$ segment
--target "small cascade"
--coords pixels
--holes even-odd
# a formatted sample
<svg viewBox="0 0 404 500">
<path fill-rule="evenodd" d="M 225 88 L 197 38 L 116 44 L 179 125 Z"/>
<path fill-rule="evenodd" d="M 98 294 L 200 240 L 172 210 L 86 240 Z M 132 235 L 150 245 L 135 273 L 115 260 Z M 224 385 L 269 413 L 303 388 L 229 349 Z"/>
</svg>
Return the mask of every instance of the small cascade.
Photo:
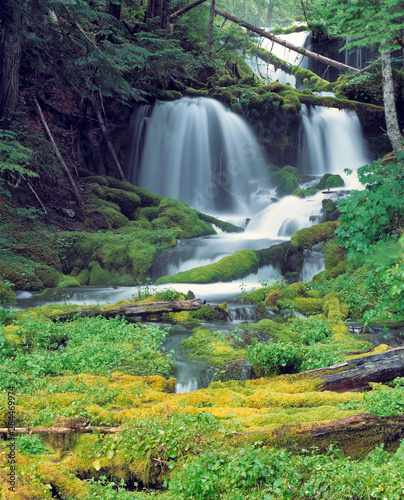
<svg viewBox="0 0 404 500">
<path fill-rule="evenodd" d="M 241 322 L 243 321 L 252 322 L 256 320 L 256 306 L 250 305 L 242 305 L 235 303 L 228 303 L 228 309 L 229 313 L 233 321 Z"/>
<path fill-rule="evenodd" d="M 128 164 L 128 179 L 135 181 L 139 186 L 161 195 L 170 197 L 188 203 L 194 208 L 215 213 L 227 213 L 248 215 L 253 208 L 254 202 L 254 193 L 265 186 L 265 162 L 260 148 L 249 126 L 242 118 L 228 110 L 216 100 L 207 98 L 185 98 L 172 102 L 157 102 L 147 122 L 143 149 L 140 150 L 142 141 L 133 135 L 130 158 Z M 143 134 L 143 125 L 136 122 L 140 119 L 144 124 L 149 110 L 139 110 L 134 118 L 133 130 L 140 128 Z"/>
<path fill-rule="evenodd" d="M 313 277 L 315 275 L 324 270 L 325 270 L 325 266 L 323 249 L 322 245 L 314 245 L 311 250 L 304 250 L 303 255 L 304 260 L 301 272 L 299 281 L 306 282 L 310 281 Z"/>
<path fill-rule="evenodd" d="M 257 57 L 247 60 L 254 73 L 259 77 L 265 77 L 270 81 L 274 81 L 278 80 L 281 84 L 289 83 L 292 87 L 296 88 L 296 78 L 292 75 L 279 68 L 275 70 L 274 66 L 266 63 Z M 306 57 L 279 44 L 273 42 L 266 38 L 261 38 L 259 44 L 268 51 L 287 63 L 305 68 L 308 68 L 308 62 Z M 280 38 L 300 47 L 310 49 L 311 31 L 303 31 L 284 35 L 276 35 Z"/>
<path fill-rule="evenodd" d="M 355 111 L 341 110 L 319 106 L 308 106 L 303 104 L 301 109 L 302 127 L 299 149 L 300 153 L 299 164 L 302 171 L 309 174 L 322 175 L 326 173 L 343 174 L 343 169 L 347 168 L 354 169 L 367 164 L 369 162 L 359 120 Z"/>
</svg>

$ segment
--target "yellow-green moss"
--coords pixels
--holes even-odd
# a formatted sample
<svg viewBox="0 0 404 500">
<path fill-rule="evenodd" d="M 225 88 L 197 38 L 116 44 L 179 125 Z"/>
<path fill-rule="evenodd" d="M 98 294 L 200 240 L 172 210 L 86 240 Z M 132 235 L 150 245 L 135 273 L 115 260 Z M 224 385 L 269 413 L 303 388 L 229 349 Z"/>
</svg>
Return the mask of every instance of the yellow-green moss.
<svg viewBox="0 0 404 500">
<path fill-rule="evenodd" d="M 331 221 L 320 224 L 299 230 L 291 237 L 291 242 L 292 246 L 296 248 L 307 249 L 311 249 L 313 245 L 326 241 L 330 239 L 334 238 L 334 232 L 336 228 L 340 225 L 340 221 Z"/>
<path fill-rule="evenodd" d="M 161 277 L 156 282 L 157 284 L 172 283 L 210 283 L 220 281 L 231 281 L 258 272 L 258 259 L 255 252 L 251 250 L 241 250 L 229 256 L 224 257 L 215 263 L 199 267 L 170 276 Z"/>
</svg>

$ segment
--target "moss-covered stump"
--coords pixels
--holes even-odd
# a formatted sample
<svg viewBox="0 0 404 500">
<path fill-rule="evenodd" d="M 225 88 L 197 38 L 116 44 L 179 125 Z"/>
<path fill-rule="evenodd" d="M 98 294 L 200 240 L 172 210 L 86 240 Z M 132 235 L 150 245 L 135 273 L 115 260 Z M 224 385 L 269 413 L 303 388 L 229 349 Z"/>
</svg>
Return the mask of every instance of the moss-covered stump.
<svg viewBox="0 0 404 500">
<path fill-rule="evenodd" d="M 255 252 L 251 250 L 241 250 L 229 256 L 224 257 L 215 263 L 195 268 L 188 271 L 181 272 L 171 276 L 165 276 L 158 279 L 155 284 L 174 283 L 211 283 L 221 281 L 226 282 L 245 277 L 250 274 L 255 274 L 258 270 L 258 259 Z"/>
</svg>

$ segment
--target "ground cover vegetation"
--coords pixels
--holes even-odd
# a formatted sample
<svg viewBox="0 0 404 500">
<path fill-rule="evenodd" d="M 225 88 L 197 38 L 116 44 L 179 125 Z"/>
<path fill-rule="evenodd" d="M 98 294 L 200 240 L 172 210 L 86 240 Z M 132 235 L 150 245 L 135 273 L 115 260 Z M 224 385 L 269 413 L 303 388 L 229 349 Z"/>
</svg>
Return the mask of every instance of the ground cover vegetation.
<svg viewBox="0 0 404 500">
<path fill-rule="evenodd" d="M 350 335 L 345 320 L 378 321 L 387 326 L 403 320 L 404 295 L 402 177 L 404 158 L 389 120 L 394 108 L 386 104 L 393 94 L 401 122 L 404 82 L 403 69 L 393 60 L 393 93 L 385 94 L 386 55 L 402 46 L 402 8 L 398 0 L 375 2 L 271 1 L 221 2 L 220 6 L 258 25 L 278 25 L 303 20 L 322 41 L 350 35 L 352 45 L 381 47 L 382 65 L 375 61 L 370 72 L 342 76 L 334 85 L 297 65 L 289 68 L 298 81 L 299 90 L 274 82 L 259 82 L 241 56 L 250 52 L 277 66 L 285 65 L 254 44 L 253 36 L 216 19 L 211 41 L 208 34 L 209 7 L 203 4 L 170 22 L 169 15 L 184 6 L 183 2 L 98 1 L 5 0 L 0 8 L 0 302 L 10 305 L 15 299 L 15 290 L 43 291 L 53 298 L 67 287 L 94 285 L 131 285 L 145 283 L 157 254 L 182 239 L 215 233 L 211 223 L 225 231 L 243 230 L 193 210 L 184 203 L 159 196 L 125 182 L 122 168 L 130 111 L 138 103 L 192 96 L 212 96 L 251 121 L 272 161 L 267 170 L 278 195 L 311 196 L 317 191 L 341 186 L 341 176 L 327 175 L 309 190 L 300 188 L 309 179 L 295 167 L 300 105 L 321 105 L 356 111 L 375 154 L 384 158 L 355 171 L 364 187 L 338 203 L 324 201 L 322 224 L 295 233 L 290 242 L 257 251 L 244 250 L 210 266 L 176 276 L 176 281 L 232 280 L 271 263 L 286 277 L 241 295 L 239 300 L 257 306 L 257 321 L 226 333 L 208 328 L 206 322 L 226 319 L 227 304 L 163 315 L 164 324 L 181 323 L 191 332 L 181 346 L 190 358 L 206 360 L 210 386 L 191 393 L 176 394 L 172 356 L 163 346 L 169 330 L 159 323 L 134 324 L 123 318 L 77 317 L 61 322 L 61 315 L 78 307 L 59 303 L 21 312 L 0 307 L 0 428 L 8 426 L 10 390 L 16 398 L 15 427 L 48 428 L 48 433 L 16 436 L 17 478 L 12 491 L 8 483 L 10 439 L 0 439 L 1 499 L 125 500 L 166 499 L 399 499 L 404 497 L 403 447 L 397 425 L 404 412 L 403 378 L 364 391 L 340 393 L 321 390 L 321 380 L 314 374 L 301 372 L 390 350 L 386 344 L 373 349 L 367 335 Z M 308 283 L 296 283 L 304 250 L 322 244 L 327 268 Z M 62 171 L 37 114 L 35 100 L 43 111 L 61 153 L 73 172 L 79 199 Z M 347 434 L 341 423 L 332 423 L 364 412 L 373 415 L 377 424 Z M 169 288 L 158 293 L 147 287 L 127 301 L 182 300 L 186 297 Z M 54 433 L 79 418 L 91 432 Z M 319 425 L 335 425 L 331 433 L 314 432 Z M 391 146 L 381 133 L 385 114 Z M 312 92 L 333 90 L 337 97 L 320 97 Z M 162 277 L 161 283 L 173 282 L 173 277 Z M 101 427 L 118 428 L 106 434 Z"/>
</svg>

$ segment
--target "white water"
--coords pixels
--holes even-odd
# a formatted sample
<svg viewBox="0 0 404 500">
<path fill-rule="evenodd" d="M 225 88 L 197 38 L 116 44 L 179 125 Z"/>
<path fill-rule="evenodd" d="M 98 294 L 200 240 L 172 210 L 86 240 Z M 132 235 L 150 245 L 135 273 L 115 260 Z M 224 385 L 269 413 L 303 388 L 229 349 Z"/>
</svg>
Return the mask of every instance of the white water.
<svg viewBox="0 0 404 500">
<path fill-rule="evenodd" d="M 276 70 L 272 64 L 268 64 L 259 58 L 253 56 L 247 62 L 258 77 L 266 79 L 270 82 L 277 81 L 283 84 L 289 83 L 292 87 L 296 88 L 296 81 L 295 77 L 279 68 Z M 266 38 L 261 38 L 259 44 L 268 51 L 273 53 L 276 56 L 286 62 L 306 69 L 308 64 L 306 57 L 279 44 L 273 42 Z M 309 49 L 311 32 L 306 31 L 276 36 L 291 43 L 297 46 Z"/>
<path fill-rule="evenodd" d="M 136 179 L 139 186 L 161 195 L 166 196 L 188 203 L 194 208 L 210 213 L 223 213 L 242 214 L 247 217 L 254 209 L 254 193 L 266 186 L 265 175 L 265 162 L 260 148 L 249 126 L 241 117 L 230 111 L 217 101 L 209 98 L 184 98 L 173 102 L 156 102 L 148 122 L 142 153 L 138 152 L 139 144 L 135 137 L 132 158 L 128 167 L 128 179 Z M 134 160 L 141 156 L 140 162 Z"/>
<path fill-rule="evenodd" d="M 354 111 L 341 110 L 319 106 L 308 107 L 303 103 L 301 113 L 303 127 L 301 142 L 299 164 L 302 171 L 309 174 L 321 175 L 328 173 L 344 175 L 343 169 L 347 168 L 354 170 L 368 163 L 369 161 L 362 135 L 359 119 Z M 345 176 L 345 180 L 352 189 L 352 184 L 356 179 L 352 176 Z"/>
</svg>

